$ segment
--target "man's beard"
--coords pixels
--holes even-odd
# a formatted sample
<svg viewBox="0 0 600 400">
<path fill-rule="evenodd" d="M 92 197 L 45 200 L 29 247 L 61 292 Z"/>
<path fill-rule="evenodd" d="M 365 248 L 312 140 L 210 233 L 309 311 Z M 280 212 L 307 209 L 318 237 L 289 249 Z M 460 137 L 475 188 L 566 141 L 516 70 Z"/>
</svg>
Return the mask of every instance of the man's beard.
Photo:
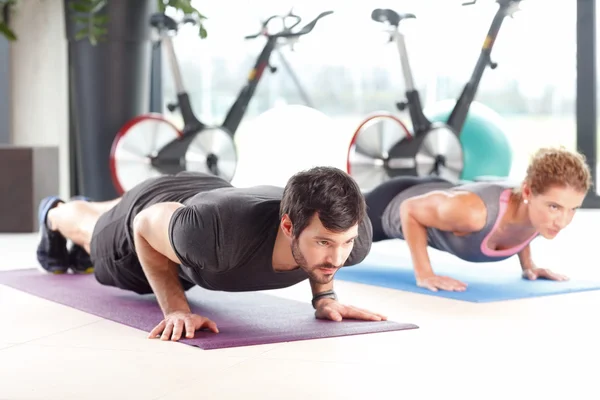
<svg viewBox="0 0 600 400">
<path fill-rule="evenodd" d="M 330 263 L 319 264 L 311 268 L 308 264 L 299 247 L 298 240 L 294 238 L 292 241 L 291 248 L 293 258 L 300 268 L 304 270 L 308 275 L 310 280 L 320 284 L 325 284 L 329 283 L 333 279 L 333 275 L 325 275 L 319 273 L 319 268 L 339 268 L 334 265 Z"/>
</svg>

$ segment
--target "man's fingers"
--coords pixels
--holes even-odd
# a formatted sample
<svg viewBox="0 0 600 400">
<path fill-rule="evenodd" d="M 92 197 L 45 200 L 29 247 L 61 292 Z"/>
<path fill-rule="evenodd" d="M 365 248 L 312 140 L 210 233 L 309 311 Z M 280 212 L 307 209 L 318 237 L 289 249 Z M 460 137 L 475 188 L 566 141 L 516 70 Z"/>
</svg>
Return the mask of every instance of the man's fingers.
<svg viewBox="0 0 600 400">
<path fill-rule="evenodd" d="M 343 319 L 341 314 L 335 310 L 331 309 L 330 308 L 327 312 L 329 319 L 335 321 L 342 321 L 342 319 Z"/>
<path fill-rule="evenodd" d="M 148 338 L 154 339 L 155 338 L 163 331 L 166 323 L 165 320 L 163 320 L 149 333 Z"/>
<path fill-rule="evenodd" d="M 379 316 L 382 321 L 386 321 L 387 320 L 387 316 L 382 314 L 377 313 L 373 313 L 378 316 Z"/>
<path fill-rule="evenodd" d="M 185 319 L 185 323 L 186 337 L 189 338 L 193 338 L 195 334 L 195 327 L 192 318 L 187 318 Z"/>
<path fill-rule="evenodd" d="M 350 317 L 350 318 L 370 320 L 373 321 L 380 321 L 381 317 L 378 315 L 370 311 L 361 309 L 357 307 L 348 307 L 347 309 L 351 310 L 351 311 L 344 313 L 346 318 Z"/>
<path fill-rule="evenodd" d="M 353 319 L 368 320 L 379 320 L 382 319 L 378 316 L 366 311 L 360 310 L 356 308 L 352 307 L 346 307 L 346 309 L 344 313 L 344 317 Z"/>
<path fill-rule="evenodd" d="M 219 333 L 216 323 L 211 320 L 208 320 L 208 318 L 204 324 L 208 329 L 215 333 Z"/>
<path fill-rule="evenodd" d="M 177 341 L 183 338 L 193 338 L 197 329 L 206 328 L 215 333 L 219 333 L 216 323 L 207 318 L 192 314 L 185 314 L 183 315 L 170 315 L 162 321 L 149 333 L 148 338 L 155 338 L 160 336 L 160 340 L 165 340 Z"/>
<path fill-rule="evenodd" d="M 178 341 L 181 337 L 183 330 L 184 321 L 177 319 L 174 323 L 173 332 L 171 338 L 172 341 Z"/>
<path fill-rule="evenodd" d="M 173 323 L 169 321 L 166 324 L 165 329 L 164 329 L 160 339 L 163 340 L 169 340 L 170 337 L 173 329 Z"/>
<path fill-rule="evenodd" d="M 374 320 L 387 320 L 387 317 L 381 314 L 370 311 L 362 308 L 351 306 L 349 307 L 351 308 L 367 314 L 373 316 L 378 317 Z"/>
</svg>

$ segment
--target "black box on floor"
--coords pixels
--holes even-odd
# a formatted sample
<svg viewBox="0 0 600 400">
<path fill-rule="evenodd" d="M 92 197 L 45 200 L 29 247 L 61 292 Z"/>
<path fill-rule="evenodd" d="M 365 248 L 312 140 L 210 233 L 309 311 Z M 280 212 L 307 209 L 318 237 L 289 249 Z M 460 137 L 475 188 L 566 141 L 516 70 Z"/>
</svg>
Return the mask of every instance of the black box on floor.
<svg viewBox="0 0 600 400">
<path fill-rule="evenodd" d="M 56 195 L 59 190 L 59 152 L 57 147 L 51 146 L 20 146 L 2 145 L 0 149 L 0 233 L 30 233 L 38 230 L 37 209 L 40 200 L 47 196 Z"/>
</svg>

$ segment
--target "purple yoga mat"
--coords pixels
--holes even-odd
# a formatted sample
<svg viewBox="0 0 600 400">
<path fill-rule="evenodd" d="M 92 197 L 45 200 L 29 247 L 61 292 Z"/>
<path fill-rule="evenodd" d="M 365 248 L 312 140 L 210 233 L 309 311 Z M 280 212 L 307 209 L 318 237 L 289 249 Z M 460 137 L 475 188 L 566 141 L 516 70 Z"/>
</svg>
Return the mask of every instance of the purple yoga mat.
<svg viewBox="0 0 600 400">
<path fill-rule="evenodd" d="M 257 292 L 230 293 L 205 290 L 200 287 L 194 287 L 186 293 L 193 312 L 207 317 L 214 321 L 219 329 L 219 334 L 205 331 L 197 331 L 194 338 L 180 341 L 206 350 L 230 347 L 234 347 L 361 334 L 419 328 L 415 325 L 390 321 L 364 321 L 346 320 L 339 322 L 316 319 L 310 304 Z M 115 288 L 101 285 L 95 279 L 93 275 L 49 275 L 33 269 L 0 272 L 0 284 L 110 320 L 149 332 L 163 319 L 162 313 L 153 295 L 139 295 Z"/>
</svg>

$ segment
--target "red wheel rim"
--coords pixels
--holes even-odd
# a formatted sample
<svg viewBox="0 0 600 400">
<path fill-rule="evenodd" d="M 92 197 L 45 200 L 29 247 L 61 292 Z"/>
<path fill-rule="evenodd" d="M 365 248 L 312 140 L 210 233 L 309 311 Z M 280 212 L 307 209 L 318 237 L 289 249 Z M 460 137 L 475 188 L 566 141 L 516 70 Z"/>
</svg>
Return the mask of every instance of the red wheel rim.
<svg viewBox="0 0 600 400">
<path fill-rule="evenodd" d="M 120 143 L 123 141 L 127 134 L 132 132 L 132 129 L 137 125 L 149 121 L 158 121 L 162 123 L 165 123 L 170 126 L 177 137 L 181 137 L 182 135 L 181 131 L 176 128 L 175 125 L 166 119 L 161 114 L 153 113 L 138 116 L 127 122 L 117 133 L 112 143 L 109 159 L 109 168 L 113 184 L 119 195 L 122 195 L 126 191 L 119 178 L 117 171 L 117 164 L 116 153 Z"/>
<path fill-rule="evenodd" d="M 352 175 L 353 171 L 352 166 L 352 162 L 353 150 L 356 150 L 358 138 L 363 134 L 363 141 L 367 130 L 373 125 L 382 121 L 388 121 L 392 122 L 393 126 L 399 128 L 392 137 L 396 138 L 391 140 L 395 143 L 400 140 L 405 139 L 409 139 L 413 137 L 412 133 L 408 129 L 404 123 L 399 118 L 392 114 L 387 112 L 376 112 L 365 119 L 359 124 L 353 135 L 348 147 L 347 154 L 347 165 L 346 165 L 348 174 Z"/>
</svg>

